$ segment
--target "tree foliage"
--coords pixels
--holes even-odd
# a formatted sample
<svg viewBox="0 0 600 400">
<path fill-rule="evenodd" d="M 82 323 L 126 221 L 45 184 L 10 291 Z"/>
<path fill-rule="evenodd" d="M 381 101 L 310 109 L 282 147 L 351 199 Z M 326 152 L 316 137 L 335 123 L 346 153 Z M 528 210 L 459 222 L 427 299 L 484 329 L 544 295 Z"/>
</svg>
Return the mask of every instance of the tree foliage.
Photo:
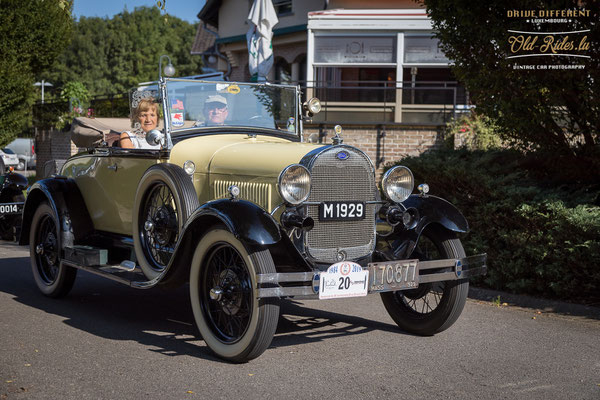
<svg viewBox="0 0 600 400">
<path fill-rule="evenodd" d="M 47 1 L 41 0 L 1 0 L 0 5 L 0 65 L 0 146 L 7 144 L 19 133 L 30 125 L 31 117 L 31 107 L 34 102 L 37 91 L 34 86 L 35 81 L 42 78 L 41 73 L 48 68 L 67 45 L 71 37 L 72 25 L 71 10 L 72 2 L 64 0 Z"/>
<path fill-rule="evenodd" d="M 90 18 L 82 17 L 75 24 L 73 41 L 64 53 L 60 56 L 54 69 L 47 74 L 47 79 L 59 87 L 70 81 L 81 82 L 93 96 L 118 94 L 126 92 L 140 82 L 158 80 L 158 59 L 163 53 L 170 56 L 177 71 L 177 76 L 182 76 L 198 74 L 201 70 L 201 57 L 189 55 L 195 37 L 196 27 L 190 23 L 168 15 L 162 15 L 158 7 L 137 7 L 132 13 L 126 10 L 110 19 L 94 17 Z"/>
<path fill-rule="evenodd" d="M 595 151 L 600 140 L 600 52 L 599 6 L 597 2 L 573 0 L 496 0 L 481 2 L 465 0 L 424 0 L 443 50 L 448 57 L 455 61 L 454 72 L 458 79 L 465 83 L 479 112 L 495 119 L 500 127 L 503 138 L 525 149 L 545 149 L 555 153 L 570 155 L 589 155 Z M 590 48 L 585 53 L 590 59 L 552 56 L 512 59 L 506 58 L 512 54 L 509 43 L 510 30 L 544 32 L 576 31 L 590 29 L 586 34 Z M 533 23 L 524 18 L 509 17 L 508 10 L 581 10 L 584 6 L 591 11 L 589 18 L 573 18 L 564 23 Z M 533 65 L 544 64 L 583 64 L 585 69 L 572 69 L 524 70 L 517 67 L 523 64 Z M 567 40 L 578 40 L 582 37 L 571 34 Z"/>
</svg>

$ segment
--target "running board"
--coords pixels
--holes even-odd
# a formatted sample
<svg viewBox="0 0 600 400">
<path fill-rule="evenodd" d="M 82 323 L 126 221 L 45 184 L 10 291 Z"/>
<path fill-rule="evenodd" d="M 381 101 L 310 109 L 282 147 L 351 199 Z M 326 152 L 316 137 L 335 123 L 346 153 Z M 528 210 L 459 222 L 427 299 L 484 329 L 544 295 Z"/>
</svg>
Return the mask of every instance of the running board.
<svg viewBox="0 0 600 400">
<path fill-rule="evenodd" d="M 64 257 L 61 261 L 62 264 L 90 272 L 133 287 L 140 287 L 133 284 L 136 283 L 147 281 L 146 277 L 134 261 L 124 260 L 120 264 L 114 265 L 108 264 L 108 250 L 89 246 L 76 246 L 66 246 L 64 250 Z"/>
</svg>

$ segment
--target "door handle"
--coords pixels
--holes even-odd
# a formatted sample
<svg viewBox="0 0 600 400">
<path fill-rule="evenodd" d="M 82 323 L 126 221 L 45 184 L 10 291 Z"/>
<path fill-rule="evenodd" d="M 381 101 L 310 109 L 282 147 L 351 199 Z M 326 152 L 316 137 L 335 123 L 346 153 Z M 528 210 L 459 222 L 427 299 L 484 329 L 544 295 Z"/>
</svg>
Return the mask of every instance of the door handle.
<svg viewBox="0 0 600 400">
<path fill-rule="evenodd" d="M 111 170 L 114 170 L 116 172 L 118 167 L 117 166 L 116 162 L 115 164 L 111 165 L 110 164 L 107 168 Z"/>
</svg>

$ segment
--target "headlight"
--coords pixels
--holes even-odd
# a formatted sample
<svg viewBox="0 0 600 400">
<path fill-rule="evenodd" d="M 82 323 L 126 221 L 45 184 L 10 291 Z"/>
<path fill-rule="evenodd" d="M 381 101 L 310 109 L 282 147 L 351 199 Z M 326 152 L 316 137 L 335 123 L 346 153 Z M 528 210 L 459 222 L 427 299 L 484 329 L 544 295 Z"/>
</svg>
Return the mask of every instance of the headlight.
<svg viewBox="0 0 600 400">
<path fill-rule="evenodd" d="M 321 111 L 321 104 L 319 99 L 314 97 L 304 103 L 304 108 L 305 112 L 307 112 L 309 116 L 315 115 Z"/>
<path fill-rule="evenodd" d="M 382 187 L 385 194 L 389 199 L 397 203 L 403 202 L 409 197 L 413 190 L 414 186 L 414 180 L 412 172 L 407 167 L 401 166 L 397 166 L 388 170 L 384 175 L 382 181 Z"/>
<path fill-rule="evenodd" d="M 297 164 L 292 164 L 284 169 L 279 176 L 278 187 L 279 192 L 284 201 L 290 204 L 295 205 L 302 203 L 307 199 L 310 193 L 311 185 L 311 179 L 309 171 L 304 166 Z"/>
</svg>

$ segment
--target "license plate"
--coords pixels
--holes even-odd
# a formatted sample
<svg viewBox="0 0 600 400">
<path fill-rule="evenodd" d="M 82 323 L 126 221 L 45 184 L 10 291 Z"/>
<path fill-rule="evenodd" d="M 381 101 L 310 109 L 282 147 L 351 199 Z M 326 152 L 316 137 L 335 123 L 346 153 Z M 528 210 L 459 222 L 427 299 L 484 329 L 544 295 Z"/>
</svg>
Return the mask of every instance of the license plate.
<svg viewBox="0 0 600 400">
<path fill-rule="evenodd" d="M 319 293 L 319 299 L 327 299 L 353 297 L 366 296 L 368 292 L 368 283 L 369 271 L 363 268 L 358 264 L 351 262 L 340 262 L 330 266 L 326 271 L 320 273 L 318 293 Z"/>
<path fill-rule="evenodd" d="M 20 214 L 22 211 L 23 207 L 23 203 L 3 203 L 5 204 L 0 204 L 0 215 L 7 215 Z"/>
<path fill-rule="evenodd" d="M 342 220 L 347 221 L 360 220 L 365 218 L 365 203 L 356 201 L 336 201 L 332 202 L 324 202 L 319 204 L 319 221 L 338 221 Z"/>
<path fill-rule="evenodd" d="M 419 285 L 419 264 L 417 259 L 412 260 L 402 260 L 398 261 L 370 263 L 368 268 L 370 279 L 369 292 L 381 292 L 417 288 Z"/>
</svg>

